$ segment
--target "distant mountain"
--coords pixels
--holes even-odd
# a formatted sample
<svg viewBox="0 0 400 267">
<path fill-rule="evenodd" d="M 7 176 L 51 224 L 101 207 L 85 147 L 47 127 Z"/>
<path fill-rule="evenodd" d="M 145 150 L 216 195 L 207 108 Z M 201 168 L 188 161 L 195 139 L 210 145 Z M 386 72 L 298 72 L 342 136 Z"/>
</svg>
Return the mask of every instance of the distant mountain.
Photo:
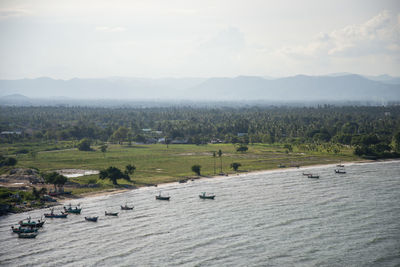
<svg viewBox="0 0 400 267">
<path fill-rule="evenodd" d="M 30 105 L 32 104 L 31 99 L 23 95 L 19 94 L 10 94 L 12 95 L 8 95 L 1 97 L 0 98 L 0 104 L 5 105 Z"/>
<path fill-rule="evenodd" d="M 127 78 L 118 77 L 99 79 L 83 79 L 59 80 L 47 78 L 12 80 L 0 80 L 0 103 L 11 103 L 4 95 L 20 94 L 31 98 L 22 100 L 21 96 L 13 102 L 29 103 L 36 99 L 51 99 L 52 103 L 72 103 L 72 99 L 104 99 L 108 101 L 118 99 L 125 100 L 151 100 L 232 101 L 295 101 L 299 102 L 310 101 L 373 101 L 377 102 L 388 101 L 400 101 L 400 84 L 392 83 L 396 78 L 388 76 L 379 76 L 381 80 L 373 80 L 356 74 L 334 74 L 325 76 L 314 76 L 300 75 L 282 78 L 269 78 L 254 76 L 240 76 L 233 78 L 218 77 L 214 78 L 165 78 L 161 79 Z"/>
<path fill-rule="evenodd" d="M 400 85 L 400 77 L 395 77 L 388 75 L 380 75 L 378 76 L 364 76 L 367 78 L 371 80 L 378 81 L 389 84 L 395 84 Z"/>
<path fill-rule="evenodd" d="M 350 74 L 342 76 L 311 76 L 301 75 L 271 80 L 266 80 L 259 77 L 241 76 L 234 78 L 211 78 L 190 90 L 190 95 L 194 95 L 200 98 L 235 100 L 245 99 L 254 100 L 262 99 L 280 101 L 316 101 L 320 100 L 329 101 L 377 101 L 400 100 L 400 85 L 391 85 L 367 79 L 359 75 Z"/>
</svg>

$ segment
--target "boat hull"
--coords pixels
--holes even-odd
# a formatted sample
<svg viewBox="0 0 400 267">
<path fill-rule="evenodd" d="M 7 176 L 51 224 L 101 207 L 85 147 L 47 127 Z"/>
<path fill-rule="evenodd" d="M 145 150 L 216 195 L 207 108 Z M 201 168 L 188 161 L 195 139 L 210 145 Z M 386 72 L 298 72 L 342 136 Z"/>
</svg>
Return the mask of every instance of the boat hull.
<svg viewBox="0 0 400 267">
<path fill-rule="evenodd" d="M 164 200 L 169 201 L 170 199 L 170 197 L 168 196 L 155 196 L 155 199 L 158 200 Z"/>
</svg>

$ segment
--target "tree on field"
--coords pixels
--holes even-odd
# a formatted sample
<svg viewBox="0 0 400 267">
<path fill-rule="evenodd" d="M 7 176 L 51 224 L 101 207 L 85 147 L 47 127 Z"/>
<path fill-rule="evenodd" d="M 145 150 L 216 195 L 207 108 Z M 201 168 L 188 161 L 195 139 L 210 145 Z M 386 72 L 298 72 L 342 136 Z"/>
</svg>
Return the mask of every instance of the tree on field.
<svg viewBox="0 0 400 267">
<path fill-rule="evenodd" d="M 130 181 L 130 176 L 124 173 L 119 169 L 115 167 L 111 166 L 104 170 L 102 170 L 100 171 L 99 176 L 100 179 L 104 179 L 108 178 L 114 185 L 117 185 L 117 179 L 124 179 L 128 181 Z"/>
<path fill-rule="evenodd" d="M 236 148 L 237 153 L 238 152 L 246 152 L 248 149 L 247 145 L 241 144 Z"/>
<path fill-rule="evenodd" d="M 201 166 L 199 165 L 193 165 L 191 168 L 191 170 L 199 176 L 200 176 Z"/>
<path fill-rule="evenodd" d="M 91 140 L 87 138 L 82 139 L 77 145 L 78 149 L 78 150 L 83 151 L 91 151 L 91 146 L 90 148 L 91 143 Z"/>
<path fill-rule="evenodd" d="M 103 154 L 104 158 L 105 156 L 105 154 L 107 150 L 108 146 L 105 144 L 104 144 L 100 146 L 100 149 Z"/>
<path fill-rule="evenodd" d="M 236 172 L 238 171 L 238 168 L 242 165 L 239 163 L 233 162 L 235 163 L 231 163 L 230 167 Z"/>
<path fill-rule="evenodd" d="M 136 169 L 135 165 L 132 165 L 130 164 L 126 166 L 125 169 L 125 173 L 129 178 L 129 175 L 133 174 Z"/>
<path fill-rule="evenodd" d="M 217 152 L 213 151 L 214 166 L 214 176 L 216 173 L 216 153 Z"/>
<path fill-rule="evenodd" d="M 218 152 L 218 156 L 220 159 L 220 173 L 222 173 L 222 155 L 223 153 L 221 149 L 220 148 Z"/>
<path fill-rule="evenodd" d="M 47 173 L 44 175 L 44 179 L 46 183 L 53 184 L 54 186 L 55 191 L 57 191 L 57 187 L 61 188 L 61 187 L 65 186 L 64 185 L 67 181 L 67 177 L 64 176 L 56 172 L 50 172 L 52 173 Z"/>
<path fill-rule="evenodd" d="M 17 161 L 15 158 L 11 157 L 6 158 L 0 155 L 0 167 L 5 166 L 12 166 L 16 165 Z"/>
</svg>

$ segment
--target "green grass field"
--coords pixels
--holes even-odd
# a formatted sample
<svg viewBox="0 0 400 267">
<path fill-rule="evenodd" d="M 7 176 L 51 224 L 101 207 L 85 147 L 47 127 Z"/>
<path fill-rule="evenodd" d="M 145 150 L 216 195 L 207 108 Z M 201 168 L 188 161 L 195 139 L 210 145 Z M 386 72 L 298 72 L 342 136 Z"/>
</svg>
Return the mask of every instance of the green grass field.
<svg viewBox="0 0 400 267">
<path fill-rule="evenodd" d="M 247 171 L 265 170 L 278 168 L 280 164 L 288 166 L 293 165 L 302 165 L 325 164 L 359 160 L 359 158 L 353 155 L 350 148 L 342 147 L 337 154 L 325 152 L 322 148 L 318 151 L 301 151 L 296 147 L 289 154 L 284 147 L 280 145 L 254 144 L 249 146 L 249 150 L 245 153 L 236 152 L 234 145 L 230 144 L 186 145 L 168 145 L 156 144 L 152 145 L 135 145 L 131 146 L 117 145 L 109 145 L 107 152 L 103 154 L 97 146 L 94 151 L 87 152 L 70 149 L 46 151 L 40 151 L 33 157 L 30 153 L 17 155 L 18 162 L 17 166 L 26 167 L 35 167 L 42 171 L 47 171 L 70 168 L 101 170 L 113 165 L 123 170 L 127 164 L 135 164 L 136 170 L 132 178 L 136 185 L 165 183 L 179 180 L 186 176 L 194 176 L 190 166 L 197 164 L 202 165 L 201 174 L 208 176 L 214 175 L 214 159 L 211 152 L 221 149 L 223 153 L 221 158 L 215 157 L 216 174 L 220 173 L 220 166 L 222 158 L 222 172 L 227 173 L 234 173 L 229 164 L 237 162 L 242 165 L 238 170 Z M 98 179 L 98 174 L 84 177 L 71 179 L 86 184 L 89 180 Z M 98 181 L 103 187 L 109 185 L 109 181 Z M 16 149 L 6 148 L 11 151 Z M 121 179 L 120 183 L 124 183 Z"/>
</svg>

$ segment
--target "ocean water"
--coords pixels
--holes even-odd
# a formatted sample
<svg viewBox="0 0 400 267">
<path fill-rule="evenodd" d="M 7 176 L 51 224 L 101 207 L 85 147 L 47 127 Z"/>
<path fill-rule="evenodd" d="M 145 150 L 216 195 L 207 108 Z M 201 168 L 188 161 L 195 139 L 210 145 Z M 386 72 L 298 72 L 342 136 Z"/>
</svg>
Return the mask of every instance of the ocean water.
<svg viewBox="0 0 400 267">
<path fill-rule="evenodd" d="M 67 219 L 48 219 L 36 239 L 19 239 L 11 231 L 10 226 L 27 217 L 37 218 L 49 210 L 38 210 L 26 213 L 0 217 L 0 266 L 7 266 L 400 266 L 400 161 L 345 165 L 347 174 L 334 174 L 334 166 L 315 167 L 247 174 L 238 176 L 203 179 L 183 184 L 176 183 L 141 189 L 113 195 L 74 200 L 72 205 L 80 203 L 83 208 L 81 215 L 69 215 Z M 216 200 L 202 200 L 197 196 L 203 191 L 216 193 Z M 160 191 L 171 196 L 171 201 L 155 201 L 155 196 Z M 318 173 L 321 179 L 309 179 L 302 172 Z M 100 216 L 97 223 L 84 221 L 84 216 Z M 119 211 L 119 217 L 103 216 L 106 211 Z M 126 204 L 135 206 L 134 210 L 122 211 L 119 206 Z"/>
</svg>

